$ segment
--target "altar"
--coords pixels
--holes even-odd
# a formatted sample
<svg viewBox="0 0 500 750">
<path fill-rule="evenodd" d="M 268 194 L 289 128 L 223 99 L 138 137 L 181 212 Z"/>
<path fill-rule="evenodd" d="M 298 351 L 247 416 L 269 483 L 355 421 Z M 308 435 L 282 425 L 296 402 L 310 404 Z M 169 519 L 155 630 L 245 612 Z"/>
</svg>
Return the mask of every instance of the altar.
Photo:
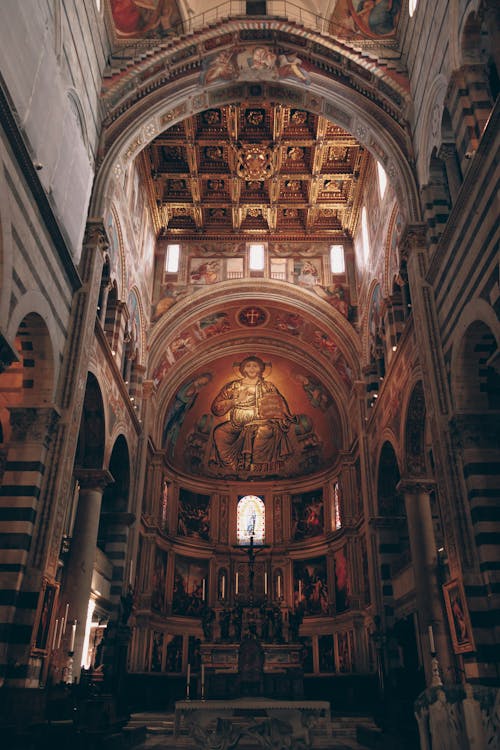
<svg viewBox="0 0 500 750">
<path fill-rule="evenodd" d="M 245 680 L 244 670 L 241 663 L 241 649 L 249 643 L 245 639 L 240 643 L 201 643 L 201 662 L 203 666 L 203 695 L 212 699 L 223 699 L 248 696 L 258 697 L 267 696 L 271 698 L 291 700 L 303 699 L 302 645 L 298 643 L 267 643 L 259 644 L 262 653 L 261 676 L 255 678 L 253 687 L 251 680 Z M 198 695 L 201 695 L 201 683 L 198 687 Z"/>
<path fill-rule="evenodd" d="M 292 750 L 302 750 L 314 748 L 316 738 L 331 737 L 330 703 L 326 701 L 285 701 L 262 698 L 247 698 L 228 700 L 184 700 L 175 702 L 174 736 L 177 737 L 185 729 L 197 747 L 204 748 L 216 746 L 227 747 L 243 747 L 249 743 L 254 747 L 286 746 Z"/>
</svg>

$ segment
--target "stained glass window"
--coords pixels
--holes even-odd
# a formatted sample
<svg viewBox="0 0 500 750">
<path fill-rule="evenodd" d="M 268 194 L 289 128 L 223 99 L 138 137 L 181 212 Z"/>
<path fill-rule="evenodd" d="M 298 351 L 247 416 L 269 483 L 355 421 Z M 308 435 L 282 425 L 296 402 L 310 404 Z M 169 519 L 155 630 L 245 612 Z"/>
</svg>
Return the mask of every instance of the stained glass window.
<svg viewBox="0 0 500 750">
<path fill-rule="evenodd" d="M 263 500 L 259 497 L 252 495 L 247 495 L 240 498 L 237 510 L 237 544 L 248 545 L 252 537 L 254 545 L 264 544 L 265 538 L 265 506 Z"/>
</svg>

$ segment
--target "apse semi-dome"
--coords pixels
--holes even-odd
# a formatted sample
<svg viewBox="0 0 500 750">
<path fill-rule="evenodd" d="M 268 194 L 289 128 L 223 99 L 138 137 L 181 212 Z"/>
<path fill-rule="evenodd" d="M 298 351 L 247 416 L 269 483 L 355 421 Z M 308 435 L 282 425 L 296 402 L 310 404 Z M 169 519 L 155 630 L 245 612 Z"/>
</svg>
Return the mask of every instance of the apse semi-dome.
<svg viewBox="0 0 500 750">
<path fill-rule="evenodd" d="M 221 357 L 192 373 L 185 381 L 171 400 L 164 419 L 163 444 L 169 465 L 183 473 L 199 476 L 241 479 L 256 478 L 284 478 L 301 476 L 325 469 L 334 462 L 341 443 L 341 430 L 338 410 L 331 393 L 318 377 L 306 368 L 278 355 L 264 355 L 253 349 L 234 356 Z"/>
</svg>

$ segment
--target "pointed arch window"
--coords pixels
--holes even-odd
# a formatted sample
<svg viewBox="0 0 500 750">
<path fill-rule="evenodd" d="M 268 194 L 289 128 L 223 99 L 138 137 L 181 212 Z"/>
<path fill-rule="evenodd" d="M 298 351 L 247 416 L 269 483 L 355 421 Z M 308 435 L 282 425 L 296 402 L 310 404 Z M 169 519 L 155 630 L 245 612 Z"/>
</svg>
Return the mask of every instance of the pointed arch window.
<svg viewBox="0 0 500 750">
<path fill-rule="evenodd" d="M 237 543 L 243 545 L 250 544 L 252 537 L 254 545 L 264 544 L 265 540 L 265 506 L 263 501 L 260 497 L 253 495 L 247 495 L 240 498 L 237 507 Z"/>
</svg>

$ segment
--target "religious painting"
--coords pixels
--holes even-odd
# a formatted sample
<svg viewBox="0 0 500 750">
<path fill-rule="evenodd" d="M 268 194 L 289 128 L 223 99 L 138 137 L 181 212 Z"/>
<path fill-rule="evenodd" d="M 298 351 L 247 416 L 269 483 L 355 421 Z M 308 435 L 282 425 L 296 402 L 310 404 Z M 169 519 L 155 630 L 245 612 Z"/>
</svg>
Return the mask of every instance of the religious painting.
<svg viewBox="0 0 500 750">
<path fill-rule="evenodd" d="M 311 636 L 301 636 L 299 639 L 302 645 L 302 653 L 301 655 L 302 665 L 304 673 L 313 673 L 314 671 L 313 649 Z"/>
<path fill-rule="evenodd" d="M 221 280 L 221 261 L 217 259 L 201 259 L 193 258 L 190 260 L 189 279 L 189 283 L 196 285 L 209 285 L 217 282 Z"/>
<path fill-rule="evenodd" d="M 315 491 L 292 496 L 291 500 L 292 514 L 292 539 L 296 541 L 318 536 L 324 533 L 323 506 L 323 501 L 322 490 Z"/>
<path fill-rule="evenodd" d="M 194 493 L 181 488 L 179 498 L 177 535 L 182 536 L 196 537 L 208 541 L 210 536 L 210 496 Z"/>
<path fill-rule="evenodd" d="M 321 259 L 301 259 L 294 262 L 294 277 L 298 285 L 308 288 L 315 286 L 321 282 Z"/>
<path fill-rule="evenodd" d="M 215 335 L 226 333 L 231 329 L 231 323 L 228 314 L 225 312 L 220 311 L 204 317 L 200 319 L 199 324 L 200 331 L 201 331 L 204 338 L 208 339 Z"/>
<path fill-rule="evenodd" d="M 396 31 L 401 11 L 401 0 L 338 0 L 330 23 L 330 32 L 338 37 L 350 38 L 355 37 L 364 37 L 372 39 L 381 39 L 393 37 Z"/>
<path fill-rule="evenodd" d="M 323 673 L 331 673 L 335 672 L 334 642 L 332 634 L 328 634 L 324 635 L 318 635 L 318 642 L 319 666 L 319 671 Z"/>
<path fill-rule="evenodd" d="M 56 610 L 59 589 L 59 585 L 48 581 L 47 579 L 43 579 L 33 629 L 32 652 L 36 654 L 47 654 L 51 646 L 49 639 L 53 629 L 52 623 L 53 615 Z"/>
<path fill-rule="evenodd" d="M 159 547 L 156 547 L 155 552 L 154 567 L 152 581 L 151 604 L 151 608 L 157 612 L 164 613 L 165 609 L 165 593 L 167 561 L 167 552 Z"/>
<path fill-rule="evenodd" d="M 336 551 L 334 555 L 335 583 L 335 607 L 336 613 L 341 613 L 349 608 L 349 585 L 347 561 L 344 549 L 343 548 Z"/>
<path fill-rule="evenodd" d="M 183 635 L 167 635 L 166 638 L 167 645 L 166 650 L 166 671 L 172 673 L 180 673 L 182 670 Z"/>
<path fill-rule="evenodd" d="M 175 560 L 174 581 L 172 597 L 172 613 L 178 615 L 200 617 L 205 604 L 208 575 L 208 560 L 191 559 L 176 555 Z"/>
<path fill-rule="evenodd" d="M 473 639 L 471 623 L 462 582 L 456 579 L 446 583 L 443 587 L 443 592 L 451 638 L 453 649 L 456 654 L 474 651 L 475 647 Z"/>
<path fill-rule="evenodd" d="M 346 673 L 351 671 L 351 657 L 349 633 L 346 631 L 344 632 L 339 632 L 336 634 L 337 638 L 337 657 L 338 671 L 341 673 Z"/>
<path fill-rule="evenodd" d="M 309 71 L 309 65 L 293 52 L 277 54 L 270 47 L 262 46 L 251 46 L 247 47 L 234 47 L 221 51 L 214 57 L 207 59 L 202 77 L 202 83 L 207 84 L 222 80 L 229 81 L 241 78 L 245 80 L 281 80 L 289 78 L 305 83 L 310 81 Z"/>
<path fill-rule="evenodd" d="M 153 631 L 152 636 L 151 661 L 151 672 L 161 672 L 162 670 L 163 651 L 164 639 L 164 634 L 160 632 Z"/>
<path fill-rule="evenodd" d="M 326 557 L 320 557 L 301 561 L 293 561 L 294 581 L 294 607 L 301 607 L 306 616 L 329 615 L 329 599 L 327 583 L 326 562 Z"/>
<path fill-rule="evenodd" d="M 350 319 L 351 308 L 349 302 L 349 289 L 346 284 L 336 283 L 336 284 L 324 286 L 318 284 L 314 288 L 315 293 L 343 315 L 346 319 Z"/>
<path fill-rule="evenodd" d="M 131 39 L 135 38 L 154 39 L 162 38 L 174 33 L 180 34 L 182 30 L 181 18 L 176 0 L 110 0 L 111 12 L 116 34 L 119 39 Z"/>
</svg>

